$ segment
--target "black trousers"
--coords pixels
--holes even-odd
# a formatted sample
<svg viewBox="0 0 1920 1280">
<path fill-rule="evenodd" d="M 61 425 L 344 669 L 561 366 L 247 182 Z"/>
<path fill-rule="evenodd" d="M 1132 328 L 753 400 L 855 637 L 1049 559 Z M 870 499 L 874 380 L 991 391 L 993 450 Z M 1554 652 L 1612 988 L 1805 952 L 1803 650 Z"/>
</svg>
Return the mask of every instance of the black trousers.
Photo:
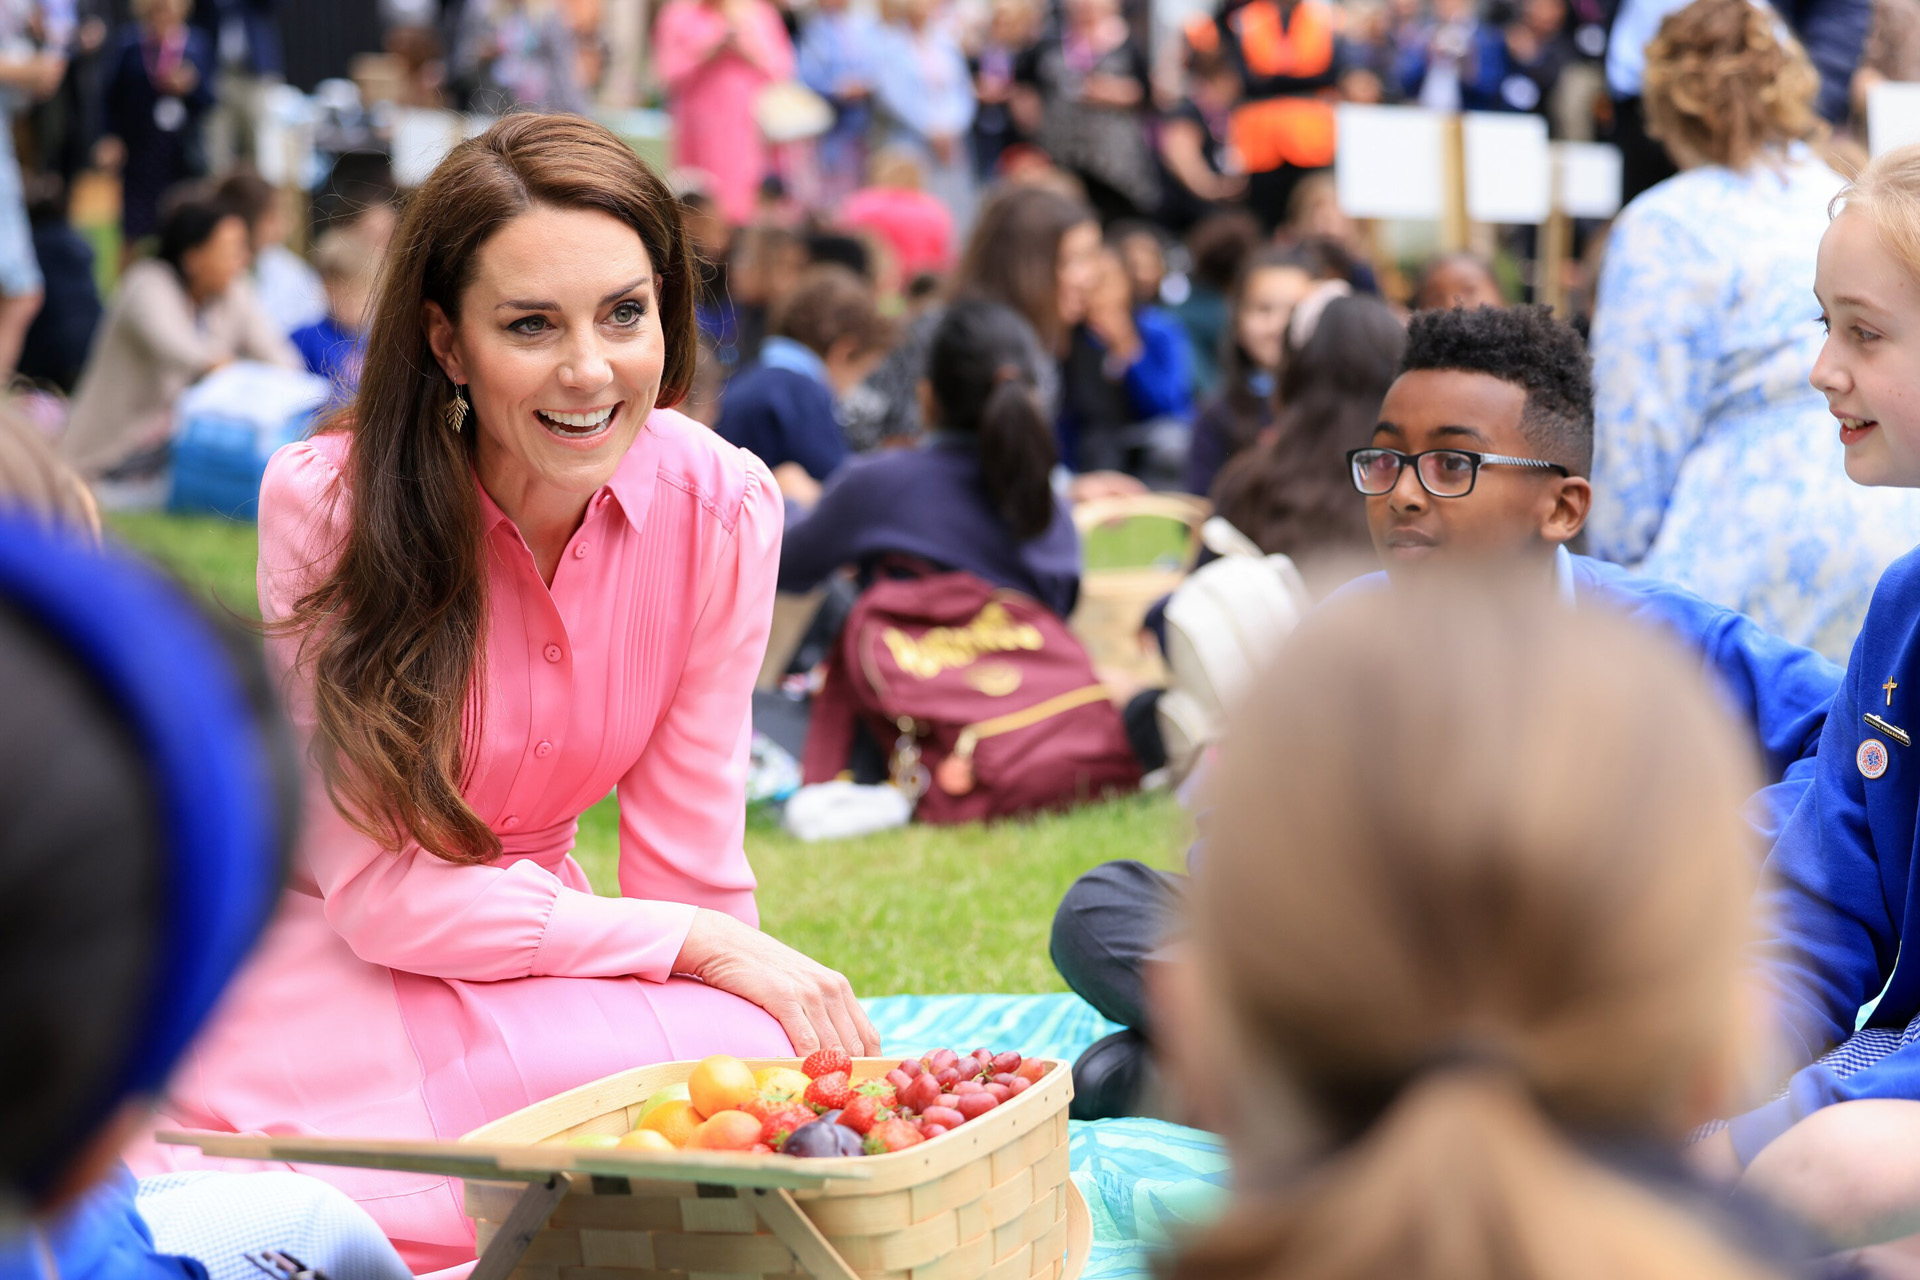
<svg viewBox="0 0 1920 1280">
<path fill-rule="evenodd" d="M 1161 944 L 1173 922 L 1186 879 L 1130 860 L 1105 863 L 1082 875 L 1068 891 L 1055 915 L 1050 942 L 1051 959 L 1070 988 L 1095 1007 L 1104 1017 L 1126 1028 L 1091 1046 L 1074 1065 L 1073 1119 L 1095 1119 L 1134 1114 L 1152 1061 L 1143 975 L 1146 957 Z"/>
</svg>

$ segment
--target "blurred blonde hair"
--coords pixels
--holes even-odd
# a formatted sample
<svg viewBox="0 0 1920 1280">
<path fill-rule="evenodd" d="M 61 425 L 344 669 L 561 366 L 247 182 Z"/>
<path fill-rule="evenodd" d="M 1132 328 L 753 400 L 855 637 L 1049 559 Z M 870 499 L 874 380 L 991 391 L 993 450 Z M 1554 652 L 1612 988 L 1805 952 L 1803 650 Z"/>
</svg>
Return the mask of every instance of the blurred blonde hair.
<svg viewBox="0 0 1920 1280">
<path fill-rule="evenodd" d="M 1872 161 L 1834 200 L 1832 212 L 1848 209 L 1860 211 L 1872 221 L 1885 246 L 1916 279 L 1920 279 L 1920 144 L 1912 144 L 1884 153 Z"/>
<path fill-rule="evenodd" d="M 1664 19 L 1655 38 L 1647 45 L 1643 93 L 1647 132 L 1665 144 L 1678 164 L 1707 163 L 1743 170 L 1764 152 L 1792 142 L 1824 140 L 1828 128 L 1815 111 L 1820 75 L 1772 8 L 1746 0 L 1696 0 Z"/>
<path fill-rule="evenodd" d="M 97 505 L 89 488 L 79 475 L 62 460 L 39 428 L 21 416 L 10 402 L 0 398 L 0 506 L 31 516 L 44 526 L 78 535 L 89 542 L 98 542 L 101 526 Z"/>
<path fill-rule="evenodd" d="M 1559 608 L 1546 596 L 1457 580 L 1441 588 L 1392 589 L 1333 604 L 1298 629 L 1223 746 L 1218 805 L 1190 902 L 1194 957 L 1229 1051 L 1221 1072 L 1247 1122 L 1234 1150 L 1241 1195 L 1233 1212 L 1177 1262 L 1177 1280 L 1310 1277 L 1314 1280 L 1518 1280 L 1626 1276 L 1642 1280 L 1729 1280 L 1766 1274 L 1680 1211 L 1586 1157 L 1564 1134 L 1677 1144 L 1705 1107 L 1728 1100 L 1748 1036 L 1738 996 L 1752 862 L 1740 809 L 1757 779 L 1747 749 L 1700 679 L 1698 664 L 1625 620 Z M 1286 1122 L 1290 1100 L 1305 1104 L 1304 1132 L 1248 1152 Z M 1312 1149 L 1311 1167 L 1261 1185 L 1287 1158 Z"/>
</svg>

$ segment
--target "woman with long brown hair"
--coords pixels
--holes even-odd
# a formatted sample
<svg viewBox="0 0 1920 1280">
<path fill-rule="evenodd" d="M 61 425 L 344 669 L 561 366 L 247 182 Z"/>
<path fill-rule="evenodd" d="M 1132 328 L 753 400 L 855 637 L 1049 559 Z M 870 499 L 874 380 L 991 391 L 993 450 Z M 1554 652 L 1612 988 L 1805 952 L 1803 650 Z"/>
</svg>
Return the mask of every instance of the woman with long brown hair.
<svg viewBox="0 0 1920 1280">
<path fill-rule="evenodd" d="M 263 945 L 178 1079 L 164 1124 L 218 1130 L 448 1138 L 549 1095 L 624 1069 L 660 1060 L 879 1046 L 845 979 L 761 933 L 742 840 L 750 697 L 769 626 L 782 520 L 781 498 L 763 464 L 670 409 L 685 396 L 695 362 L 692 264 L 671 191 L 606 129 L 574 117 L 514 115 L 452 151 L 408 207 L 378 293 L 358 399 L 320 434 L 274 455 L 261 494 L 260 595 L 297 721 L 311 734 L 316 767 L 293 884 Z M 325 1175 L 373 1211 L 416 1273 L 456 1266 L 474 1255 L 457 1188 L 440 1176 L 331 1170 Z M 596 897 L 571 853 L 581 813 L 612 791 L 620 797 L 620 898 Z M 144 1171 L 181 1163 L 180 1147 L 136 1152 Z"/>
<path fill-rule="evenodd" d="M 1180 1280 L 1577 1280 L 1751 1280 L 1795 1270 L 1817 1250 L 1799 1233 L 1684 1173 L 1678 1150 L 1690 1128 L 1742 1094 L 1754 1023 L 1742 973 L 1754 853 L 1740 812 L 1756 776 L 1751 751 L 1683 651 L 1624 617 L 1545 605 L 1536 589 L 1445 578 L 1345 598 L 1310 618 L 1291 638 L 1222 747 L 1207 845 L 1191 886 L 1187 941 L 1154 974 L 1155 1013 L 1176 1079 L 1233 1150 L 1236 1200 L 1222 1223 L 1191 1243 L 1171 1273 Z"/>
</svg>

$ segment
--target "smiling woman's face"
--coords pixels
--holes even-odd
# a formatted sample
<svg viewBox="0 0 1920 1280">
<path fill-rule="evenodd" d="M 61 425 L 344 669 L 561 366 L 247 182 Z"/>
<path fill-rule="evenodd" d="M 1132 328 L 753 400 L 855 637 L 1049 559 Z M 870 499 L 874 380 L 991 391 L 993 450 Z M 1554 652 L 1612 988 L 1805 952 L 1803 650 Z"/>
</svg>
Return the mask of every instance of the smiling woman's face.
<svg viewBox="0 0 1920 1280">
<path fill-rule="evenodd" d="M 472 278 L 461 298 L 457 324 L 428 302 L 428 338 L 447 375 L 468 389 L 481 483 L 508 513 L 584 501 L 610 478 L 641 429 L 657 398 L 665 357 L 651 259 L 639 235 L 623 222 L 597 211 L 536 206 L 509 222 L 478 249 Z"/>
</svg>

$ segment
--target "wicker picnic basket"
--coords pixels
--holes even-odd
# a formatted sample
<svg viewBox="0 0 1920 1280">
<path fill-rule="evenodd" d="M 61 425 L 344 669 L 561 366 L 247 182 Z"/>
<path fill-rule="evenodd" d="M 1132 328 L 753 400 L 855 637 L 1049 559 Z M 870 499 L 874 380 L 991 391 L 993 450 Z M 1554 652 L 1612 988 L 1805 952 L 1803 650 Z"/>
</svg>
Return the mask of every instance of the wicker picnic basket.
<svg viewBox="0 0 1920 1280">
<path fill-rule="evenodd" d="M 210 1155 L 444 1172 L 466 1179 L 466 1211 L 475 1219 L 481 1256 L 472 1280 L 905 1280 L 1075 1280 L 1085 1260 L 1092 1228 L 1087 1207 L 1068 1177 L 1067 1109 L 1073 1088 L 1067 1064 L 1055 1062 L 1034 1086 L 985 1115 L 930 1142 L 882 1156 L 817 1159 L 696 1151 L 660 1152 L 559 1145 L 553 1140 L 588 1134 L 625 1134 L 649 1094 L 687 1079 L 696 1063 L 676 1062 L 626 1071 L 524 1108 L 450 1143 L 374 1142 L 193 1133 L 161 1136 L 198 1145 Z M 882 1077 L 896 1059 L 855 1059 L 854 1081 Z M 752 1068 L 799 1065 L 798 1059 L 748 1060 Z"/>
</svg>

